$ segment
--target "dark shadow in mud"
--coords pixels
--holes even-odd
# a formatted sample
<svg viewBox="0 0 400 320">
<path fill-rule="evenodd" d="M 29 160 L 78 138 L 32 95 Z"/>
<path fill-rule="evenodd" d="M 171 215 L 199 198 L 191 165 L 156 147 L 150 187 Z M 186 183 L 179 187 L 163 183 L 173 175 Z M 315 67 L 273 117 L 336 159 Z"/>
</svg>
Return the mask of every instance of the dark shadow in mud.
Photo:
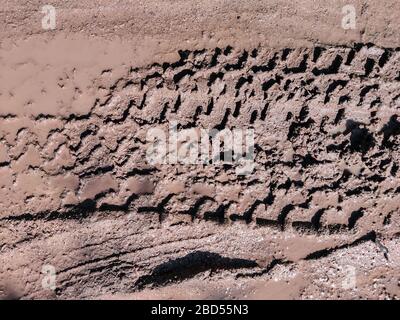
<svg viewBox="0 0 400 320">
<path fill-rule="evenodd" d="M 398 120 L 398 116 L 396 115 L 392 115 L 388 123 L 384 125 L 380 132 L 383 133 L 383 140 L 382 142 L 383 146 L 388 147 L 393 147 L 394 143 L 389 141 L 389 139 L 393 136 L 399 135 L 400 133 L 400 123 Z"/>
<path fill-rule="evenodd" d="M 258 265 L 255 261 L 244 259 L 223 257 L 216 253 L 201 251 L 195 251 L 183 257 L 166 262 L 156 267 L 151 274 L 140 277 L 136 282 L 134 286 L 137 289 L 141 289 L 147 285 L 156 286 L 161 286 L 166 284 L 180 281 L 191 278 L 200 273 L 210 270 L 212 271 L 217 270 L 226 270 L 258 267 Z"/>
<path fill-rule="evenodd" d="M 350 119 L 346 121 L 346 130 L 344 134 L 350 133 L 350 147 L 352 151 L 358 151 L 356 152 L 366 153 L 367 151 L 375 146 L 375 140 L 373 136 L 367 128 L 363 127 L 362 128 L 363 124 L 356 121 Z"/>
</svg>

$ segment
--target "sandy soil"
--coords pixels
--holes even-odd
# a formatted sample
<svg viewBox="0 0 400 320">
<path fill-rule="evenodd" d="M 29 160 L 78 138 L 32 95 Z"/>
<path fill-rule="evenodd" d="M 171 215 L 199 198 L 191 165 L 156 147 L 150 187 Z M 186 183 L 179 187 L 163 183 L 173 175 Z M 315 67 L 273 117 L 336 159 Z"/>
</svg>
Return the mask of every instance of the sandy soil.
<svg viewBox="0 0 400 320">
<path fill-rule="evenodd" d="M 400 1 L 351 1 L 356 10 L 356 29 L 345 30 L 342 26 L 344 0 L 195 1 L 168 0 L 128 1 L 51 1 L 56 11 L 55 30 L 42 29 L 44 1 L 0 1 L 0 139 L 0 298 L 24 299 L 396 299 L 400 298 L 400 151 L 400 33 Z M 238 174 L 239 163 L 186 164 L 173 162 L 168 154 L 162 163 L 150 163 L 148 134 L 153 128 L 171 134 L 174 123 L 178 132 L 209 130 L 254 130 L 254 167 L 244 175 Z"/>
</svg>

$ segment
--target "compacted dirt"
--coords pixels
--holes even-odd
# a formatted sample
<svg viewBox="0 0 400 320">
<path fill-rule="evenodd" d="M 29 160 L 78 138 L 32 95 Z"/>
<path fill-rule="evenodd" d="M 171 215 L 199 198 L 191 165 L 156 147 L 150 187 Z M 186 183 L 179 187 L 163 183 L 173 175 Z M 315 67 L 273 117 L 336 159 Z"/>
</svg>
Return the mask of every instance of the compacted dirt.
<svg viewBox="0 0 400 320">
<path fill-rule="evenodd" d="M 1 298 L 101 299 L 196 299 L 344 299 L 348 298 L 391 299 L 400 298 L 400 38 L 397 28 L 400 10 L 398 1 L 388 1 L 383 8 L 379 1 L 352 1 L 357 11 L 356 30 L 344 30 L 341 25 L 342 7 L 347 3 L 340 1 L 200 1 L 183 1 L 52 1 L 57 13 L 57 29 L 44 31 L 41 27 L 43 1 L 32 1 L 22 6 L 16 1 L 1 1 L 0 18 L 5 21 L 1 36 L 0 64 L 0 294 Z M 155 128 L 169 132 L 173 123 L 179 132 L 189 129 L 254 130 L 254 169 L 241 176 L 236 163 L 150 163 L 148 132 Z"/>
</svg>

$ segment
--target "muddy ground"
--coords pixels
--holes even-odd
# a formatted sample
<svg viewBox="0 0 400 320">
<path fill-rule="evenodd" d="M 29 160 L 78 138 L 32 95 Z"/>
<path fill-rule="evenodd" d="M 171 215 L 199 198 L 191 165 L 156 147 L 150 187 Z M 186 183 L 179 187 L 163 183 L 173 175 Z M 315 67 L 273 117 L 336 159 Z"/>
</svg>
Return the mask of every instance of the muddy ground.
<svg viewBox="0 0 400 320">
<path fill-rule="evenodd" d="M 400 118 L 400 17 L 400 4 L 397 0 L 377 1 L 288 0 L 238 1 L 136 1 L 34 1 L 0 0 L 0 193 L 0 298 L 18 299 L 398 299 L 400 295 Z M 208 130 L 232 132 L 236 129 L 254 133 L 252 168 L 240 173 L 242 162 L 219 163 L 210 158 L 201 163 L 179 163 L 167 153 L 161 162 L 151 162 L 149 134 L 154 128 L 166 133 Z M 355 6 L 355 29 L 343 29 L 343 5 Z M 52 5 L 56 12 L 54 29 L 44 29 L 42 5 Z"/>
</svg>

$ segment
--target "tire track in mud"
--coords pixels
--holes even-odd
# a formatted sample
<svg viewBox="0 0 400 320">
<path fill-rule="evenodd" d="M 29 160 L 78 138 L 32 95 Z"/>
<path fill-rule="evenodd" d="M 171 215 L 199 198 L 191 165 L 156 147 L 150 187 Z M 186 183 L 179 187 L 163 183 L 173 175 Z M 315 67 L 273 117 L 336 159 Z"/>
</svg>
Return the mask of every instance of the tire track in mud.
<svg viewBox="0 0 400 320">
<path fill-rule="evenodd" d="M 260 205 L 273 206 L 278 200 L 277 194 L 282 193 L 287 197 L 300 192 L 299 201 L 287 204 L 274 212 L 275 219 L 256 218 L 260 224 L 277 223 L 284 227 L 285 219 L 295 208 L 308 209 L 316 195 L 323 193 L 336 197 L 337 207 L 343 202 L 341 198 L 373 193 L 386 181 L 386 174 L 397 179 L 397 136 L 400 131 L 400 123 L 397 119 L 399 97 L 398 49 L 384 49 L 368 44 L 352 48 L 318 47 L 311 49 L 285 49 L 281 51 L 256 49 L 236 53 L 233 48 L 180 52 L 181 60 L 171 64 L 156 64 L 144 69 L 132 69 L 129 76 L 112 85 L 102 101 L 98 100 L 89 114 L 78 118 L 72 116 L 67 120 L 47 119 L 44 114 L 32 122 L 42 123 L 46 142 L 40 147 L 37 134 L 31 132 L 29 128 L 21 127 L 13 144 L 6 141 L 11 138 L 3 133 L 3 144 L 11 156 L 27 135 L 27 142 L 22 153 L 2 165 L 14 183 L 8 191 L 18 191 L 18 177 L 37 171 L 55 180 L 64 178 L 57 191 L 62 201 L 58 206 L 45 198 L 40 200 L 48 210 L 34 210 L 35 205 L 24 204 L 26 214 L 12 215 L 3 214 L 3 219 L 11 220 L 50 219 L 78 219 L 98 210 L 103 211 L 173 212 L 197 216 L 204 216 L 205 210 L 218 211 L 225 218 L 251 220 Z M 261 128 L 256 141 L 256 171 L 248 177 L 235 177 L 232 173 L 232 165 L 215 168 L 180 167 L 180 181 L 173 172 L 175 165 L 165 165 L 161 168 L 153 167 L 143 161 L 143 150 L 147 147 L 142 134 L 152 126 L 179 119 L 179 127 Z M 232 208 L 238 197 L 246 198 L 245 189 L 255 189 L 266 187 L 263 195 L 255 197 L 240 209 Z M 310 174 L 321 174 L 321 170 L 335 166 L 343 158 L 347 163 L 326 178 L 317 177 L 311 187 L 304 184 Z M 216 191 L 235 183 L 239 191 L 234 200 L 215 198 Z M 185 211 L 178 210 L 180 192 L 193 187 L 192 205 Z M 310 227 L 318 228 L 327 207 L 321 208 L 311 216 Z M 347 228 L 354 227 L 353 219 L 358 211 L 361 219 L 363 207 L 348 213 Z M 178 192 L 170 192 L 161 182 L 174 182 Z M 67 158 L 71 164 L 59 163 L 53 167 L 49 164 Z M 51 154 L 47 148 L 54 140 L 58 143 Z M 25 201 L 34 202 L 33 195 L 26 192 Z M 359 180 L 354 187 L 349 187 L 349 180 Z M 198 176 L 190 176 L 186 171 L 194 170 Z M 47 181 L 45 187 L 54 186 L 55 181 Z M 399 189 L 392 189 L 384 192 L 396 194 Z M 8 211 L 13 211 L 13 203 L 9 203 Z M 210 180 L 207 169 L 216 179 Z M 296 177 L 285 176 L 285 170 Z M 57 127 L 56 121 L 61 121 L 61 128 Z M 277 139 L 270 145 L 269 138 Z"/>
<path fill-rule="evenodd" d="M 159 228 L 196 228 L 206 220 L 211 230 L 223 227 L 236 231 L 235 225 L 246 226 L 249 234 L 265 229 L 266 238 L 286 234 L 328 241 L 322 247 L 303 254 L 302 259 L 318 258 L 360 242 L 389 237 L 399 232 L 398 216 L 400 201 L 399 164 L 400 48 L 380 48 L 370 44 L 358 44 L 353 47 L 329 47 L 269 49 L 259 47 L 240 51 L 230 47 L 211 50 L 179 51 L 180 59 L 173 63 L 154 64 L 144 68 L 131 68 L 124 77 L 106 86 L 111 70 L 104 70 L 97 80 L 99 95 L 89 114 L 65 118 L 43 115 L 33 118 L 21 118 L 9 115 L 0 118 L 0 163 L 0 170 L 4 178 L 0 185 L 1 206 L 0 229 L 12 228 L 17 235 L 3 245 L 2 254 L 8 254 L 32 242 L 52 239 L 61 228 L 68 238 L 74 238 L 74 228 L 90 227 L 91 218 L 123 220 L 126 214 L 132 214 L 142 225 L 147 218 Z M 172 164 L 152 165 L 146 162 L 146 134 L 150 128 L 160 127 L 167 132 L 172 121 L 178 121 L 178 130 L 194 128 L 215 129 L 255 129 L 255 168 L 253 174 L 242 176 L 235 175 L 235 164 L 209 166 Z M 148 274 L 137 283 L 166 283 L 152 271 L 170 260 L 167 256 L 165 261 L 152 262 Z M 109 253 L 129 252 L 129 244 L 122 245 Z M 117 265 L 104 265 L 104 272 L 124 264 L 117 261 Z M 292 261 L 283 253 L 275 261 Z M 45 224 L 64 224 L 50 231 Z M 229 255 L 230 259 L 248 259 L 242 256 Z M 28 229 L 32 238 L 24 239 Z M 123 227 L 115 232 L 123 236 Z M 35 222 L 35 231 L 29 226 Z M 94 281 L 89 272 L 88 281 Z"/>
</svg>

